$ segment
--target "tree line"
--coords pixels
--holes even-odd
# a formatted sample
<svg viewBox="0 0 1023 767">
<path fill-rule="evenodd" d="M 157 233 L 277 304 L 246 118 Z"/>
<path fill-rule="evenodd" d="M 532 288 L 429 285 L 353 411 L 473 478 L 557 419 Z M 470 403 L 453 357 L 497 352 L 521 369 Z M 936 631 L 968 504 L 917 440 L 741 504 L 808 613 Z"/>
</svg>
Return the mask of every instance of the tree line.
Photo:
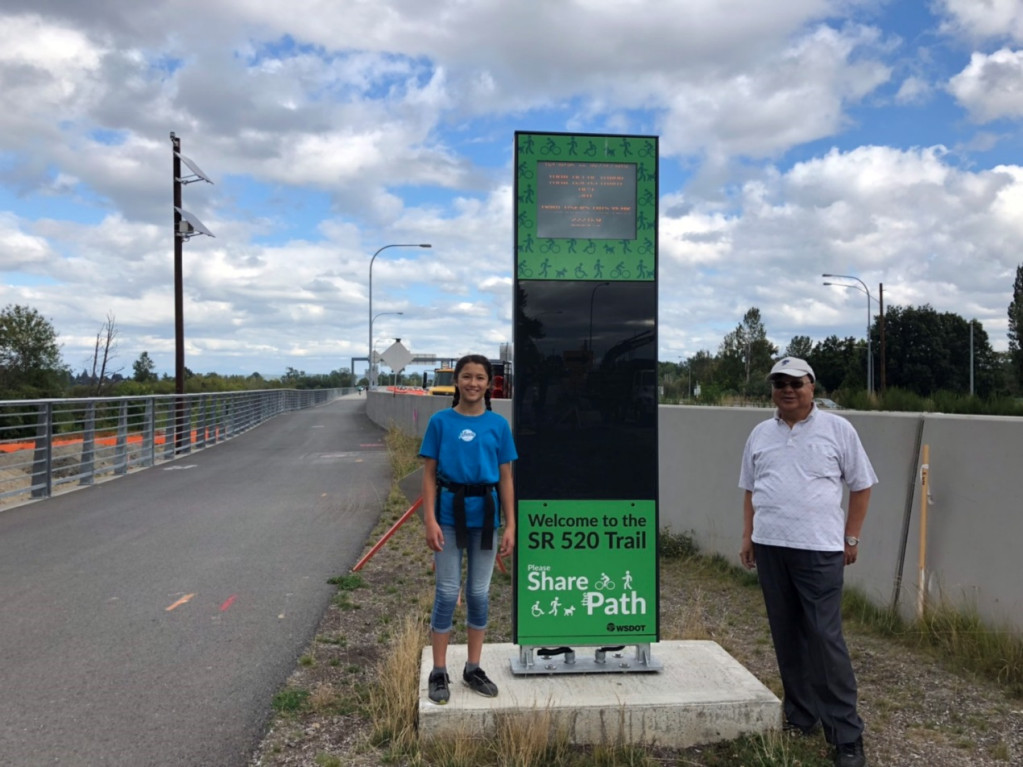
<svg viewBox="0 0 1023 767">
<path fill-rule="evenodd" d="M 967 396 L 976 402 L 1010 400 L 1023 396 L 1023 264 L 1017 267 L 1008 314 L 1008 351 L 994 352 L 982 323 L 950 312 L 939 312 L 930 306 L 890 306 L 882 317 L 873 317 L 869 340 L 833 335 L 817 342 L 806 336 L 794 336 L 783 350 L 770 341 L 758 307 L 750 307 L 734 330 L 726 334 L 715 354 L 705 349 L 682 361 L 658 363 L 662 401 L 716 404 L 735 397 L 743 401 L 770 401 L 770 391 L 764 377 L 779 356 L 796 356 L 809 360 L 817 375 L 817 395 L 831 397 L 847 407 L 894 409 L 931 409 L 935 398 L 948 400 Z M 174 393 L 174 377 L 157 375 L 148 351 L 142 351 L 133 363 L 130 377 L 115 367 L 118 334 L 114 316 L 110 315 L 98 331 L 91 361 L 77 376 L 62 362 L 57 335 L 52 323 L 31 307 L 9 305 L 0 312 L 0 399 L 25 399 L 52 397 Z M 257 372 L 248 376 L 184 373 L 187 392 L 220 391 L 272 388 L 344 388 L 363 383 L 347 368 L 313 376 L 289 366 L 279 379 L 266 379 Z M 868 347 L 872 358 L 868 369 Z M 870 398 L 868 388 L 877 394 Z"/>
<path fill-rule="evenodd" d="M 890 306 L 883 316 L 873 317 L 869 340 L 833 335 L 817 342 L 806 336 L 794 336 L 783 349 L 770 342 L 758 307 L 751 307 L 734 330 L 725 336 L 715 355 L 706 349 L 676 363 L 661 362 L 658 369 L 663 401 L 717 404 L 728 401 L 770 402 L 770 390 L 765 378 L 775 360 L 782 356 L 794 356 L 809 360 L 817 376 L 817 395 L 832 398 L 846 406 L 864 409 L 926 409 L 975 412 L 1019 412 L 1018 398 L 1023 397 L 1023 265 L 1017 267 L 1012 299 L 1008 307 L 1008 351 L 993 351 L 983 324 L 950 312 L 939 312 L 930 306 Z M 1000 403 L 986 410 L 976 402 Z M 976 400 L 973 404 L 956 402 L 964 397 Z M 872 356 L 868 368 L 868 348 Z M 868 388 L 876 394 L 868 397 Z"/>
<path fill-rule="evenodd" d="M 124 396 L 175 393 L 175 378 L 169 375 L 160 376 L 155 371 L 155 364 L 147 351 L 142 351 L 133 363 L 131 376 L 123 374 L 123 367 L 116 367 L 118 355 L 118 332 L 115 318 L 110 314 L 98 331 L 92 356 L 77 375 L 62 360 L 58 335 L 52 323 L 34 308 L 18 305 L 7 305 L 0 313 L 0 400 L 103 396 Z M 356 385 L 355 377 L 348 369 L 339 369 L 326 374 L 310 374 L 289 366 L 279 378 L 264 378 L 258 371 L 248 375 L 221 375 L 215 372 L 196 374 L 186 367 L 184 371 L 186 393 L 285 388 L 303 389 L 352 387 Z"/>
</svg>

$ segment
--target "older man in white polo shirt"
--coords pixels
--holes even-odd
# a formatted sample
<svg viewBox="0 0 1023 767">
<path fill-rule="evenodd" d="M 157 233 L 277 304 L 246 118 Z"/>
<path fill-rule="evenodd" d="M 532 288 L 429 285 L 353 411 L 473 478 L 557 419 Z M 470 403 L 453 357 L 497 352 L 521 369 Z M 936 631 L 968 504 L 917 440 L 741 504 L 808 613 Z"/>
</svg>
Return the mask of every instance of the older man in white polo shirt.
<svg viewBox="0 0 1023 767">
<path fill-rule="evenodd" d="M 744 566 L 758 570 L 783 687 L 786 729 L 811 735 L 822 723 L 826 740 L 834 746 L 836 767 L 865 767 L 862 738 L 863 723 L 857 712 L 857 684 L 842 631 L 841 608 L 844 567 L 856 562 L 860 535 L 876 476 L 853 426 L 844 418 L 814 407 L 814 372 L 805 360 L 787 356 L 776 363 L 769 374 L 776 411 L 774 417 L 757 425 L 748 437 L 742 460 L 739 486 L 744 489 L 744 523 L 740 558 Z M 843 487 L 849 486 L 848 514 L 842 507 Z"/>
</svg>

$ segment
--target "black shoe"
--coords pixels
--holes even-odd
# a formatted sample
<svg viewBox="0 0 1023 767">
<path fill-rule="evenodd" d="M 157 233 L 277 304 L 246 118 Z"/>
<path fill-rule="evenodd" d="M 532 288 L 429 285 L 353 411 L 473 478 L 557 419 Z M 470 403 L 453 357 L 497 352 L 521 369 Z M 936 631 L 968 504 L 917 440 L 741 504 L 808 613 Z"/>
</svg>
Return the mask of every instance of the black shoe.
<svg viewBox="0 0 1023 767">
<path fill-rule="evenodd" d="M 482 668 L 478 667 L 471 671 L 463 671 L 463 682 L 475 692 L 486 697 L 496 697 L 498 693 L 498 689 L 495 683 L 488 678 Z"/>
<path fill-rule="evenodd" d="M 449 683 L 449 677 L 445 672 L 437 671 L 432 671 L 428 680 L 428 694 L 431 701 L 440 705 L 446 704 L 450 698 Z"/>
<path fill-rule="evenodd" d="M 815 722 L 814 724 L 807 726 L 798 725 L 786 720 L 783 724 L 782 728 L 783 732 L 804 737 L 811 737 L 815 736 L 821 732 L 821 726 L 820 722 Z"/>
<path fill-rule="evenodd" d="M 834 763 L 836 767 L 866 767 L 867 763 L 863 749 L 862 737 L 851 743 L 841 744 L 836 747 Z"/>
</svg>

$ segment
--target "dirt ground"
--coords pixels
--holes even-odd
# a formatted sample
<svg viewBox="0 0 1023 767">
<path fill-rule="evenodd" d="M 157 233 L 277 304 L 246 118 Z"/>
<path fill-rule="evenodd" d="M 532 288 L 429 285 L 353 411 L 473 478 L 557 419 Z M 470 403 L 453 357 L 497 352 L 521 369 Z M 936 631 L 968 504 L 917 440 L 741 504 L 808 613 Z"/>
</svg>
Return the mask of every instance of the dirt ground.
<svg viewBox="0 0 1023 767">
<path fill-rule="evenodd" d="M 366 691 L 401 617 L 410 612 L 426 617 L 431 606 L 433 576 L 419 518 L 413 516 L 359 574 L 362 586 L 341 592 L 323 618 L 315 640 L 297 666 L 285 690 L 309 693 L 298 712 L 277 712 L 272 718 L 266 735 L 250 762 L 250 767 L 368 767 L 399 763 L 367 743 L 371 727 L 363 711 Z M 861 714 L 866 721 L 865 746 L 872 767 L 1003 767 L 1023 764 L 1023 700 L 1012 698 L 997 684 L 948 670 L 930 651 L 908 649 L 905 645 L 849 623 L 846 634 L 859 680 Z M 781 692 L 759 588 L 722 573 L 705 559 L 661 558 L 661 639 L 713 639 L 776 693 Z M 489 641 L 511 642 L 511 578 L 498 572 L 494 574 Z M 695 766 L 711 764 L 708 749 L 691 749 L 684 752 L 656 755 L 659 764 Z M 818 760 L 794 762 L 805 766 L 830 764 L 829 752 L 822 738 L 813 750 Z M 451 642 L 464 644 L 465 636 L 456 629 Z"/>
</svg>

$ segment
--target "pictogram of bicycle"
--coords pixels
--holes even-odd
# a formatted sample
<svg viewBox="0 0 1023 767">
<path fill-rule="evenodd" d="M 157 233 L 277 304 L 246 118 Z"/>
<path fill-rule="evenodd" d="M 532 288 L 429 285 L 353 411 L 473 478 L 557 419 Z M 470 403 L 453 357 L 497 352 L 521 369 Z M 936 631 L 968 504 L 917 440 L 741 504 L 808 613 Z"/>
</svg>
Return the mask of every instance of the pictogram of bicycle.
<svg viewBox="0 0 1023 767">
<path fill-rule="evenodd" d="M 594 587 L 598 590 L 607 590 L 612 591 L 616 588 L 616 583 L 610 579 L 610 578 L 606 573 L 602 573 L 600 578 L 595 582 Z"/>
<path fill-rule="evenodd" d="M 631 275 L 631 271 L 626 268 L 624 262 L 620 262 L 610 271 L 610 277 L 613 279 L 628 279 Z"/>
<path fill-rule="evenodd" d="M 560 155 L 561 149 L 557 144 L 553 138 L 548 138 L 541 148 L 540 153 L 543 155 Z"/>
</svg>

